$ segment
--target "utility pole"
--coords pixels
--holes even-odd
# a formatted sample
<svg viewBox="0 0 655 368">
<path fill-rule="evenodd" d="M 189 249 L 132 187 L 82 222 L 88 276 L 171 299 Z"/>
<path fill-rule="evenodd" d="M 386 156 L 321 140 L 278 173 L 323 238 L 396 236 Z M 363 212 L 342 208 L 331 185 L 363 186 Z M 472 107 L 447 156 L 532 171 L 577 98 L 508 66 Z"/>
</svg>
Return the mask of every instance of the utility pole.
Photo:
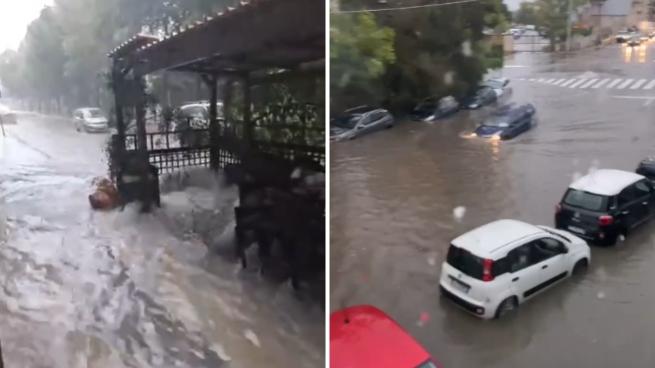
<svg viewBox="0 0 655 368">
<path fill-rule="evenodd" d="M 566 49 L 567 53 L 570 52 L 571 42 L 571 30 L 572 24 L 571 26 L 572 5 L 572 0 L 568 0 L 567 21 L 567 26 L 566 45 Z"/>
</svg>

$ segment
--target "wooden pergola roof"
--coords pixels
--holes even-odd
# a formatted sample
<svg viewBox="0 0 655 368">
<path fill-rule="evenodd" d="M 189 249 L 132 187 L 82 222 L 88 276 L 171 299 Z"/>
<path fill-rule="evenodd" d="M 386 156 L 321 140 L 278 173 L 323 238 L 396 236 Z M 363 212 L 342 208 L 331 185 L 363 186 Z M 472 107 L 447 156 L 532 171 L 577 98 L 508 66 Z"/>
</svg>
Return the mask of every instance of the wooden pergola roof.
<svg viewBox="0 0 655 368">
<path fill-rule="evenodd" d="M 113 59 L 132 66 L 139 65 L 138 74 L 144 75 L 163 70 L 173 70 L 212 74 L 232 72 L 238 73 L 269 69 L 283 69 L 294 68 L 303 63 L 325 60 L 325 6 L 323 0 L 251 0 L 209 17 L 161 40 L 150 36 L 139 35 L 113 50 L 109 55 Z"/>
</svg>

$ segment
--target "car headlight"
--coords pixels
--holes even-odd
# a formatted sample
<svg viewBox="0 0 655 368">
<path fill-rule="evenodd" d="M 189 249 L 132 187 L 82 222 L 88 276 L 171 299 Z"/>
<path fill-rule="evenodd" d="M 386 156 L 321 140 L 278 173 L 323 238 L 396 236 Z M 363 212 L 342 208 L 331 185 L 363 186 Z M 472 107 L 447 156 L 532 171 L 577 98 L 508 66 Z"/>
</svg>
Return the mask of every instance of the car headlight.
<svg viewBox="0 0 655 368">
<path fill-rule="evenodd" d="M 468 106 L 471 108 L 477 108 L 480 106 L 477 104 L 472 104 Z"/>
</svg>

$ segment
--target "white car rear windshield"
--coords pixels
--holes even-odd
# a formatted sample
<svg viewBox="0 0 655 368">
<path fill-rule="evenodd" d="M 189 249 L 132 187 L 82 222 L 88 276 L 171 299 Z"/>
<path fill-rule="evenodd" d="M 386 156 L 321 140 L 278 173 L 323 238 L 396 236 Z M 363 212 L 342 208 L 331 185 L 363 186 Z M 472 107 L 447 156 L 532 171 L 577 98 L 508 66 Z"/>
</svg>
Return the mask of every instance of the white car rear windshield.
<svg viewBox="0 0 655 368">
<path fill-rule="evenodd" d="M 447 255 L 447 263 L 468 276 L 478 279 L 482 279 L 483 273 L 483 259 L 476 256 L 464 249 L 451 245 Z"/>
</svg>

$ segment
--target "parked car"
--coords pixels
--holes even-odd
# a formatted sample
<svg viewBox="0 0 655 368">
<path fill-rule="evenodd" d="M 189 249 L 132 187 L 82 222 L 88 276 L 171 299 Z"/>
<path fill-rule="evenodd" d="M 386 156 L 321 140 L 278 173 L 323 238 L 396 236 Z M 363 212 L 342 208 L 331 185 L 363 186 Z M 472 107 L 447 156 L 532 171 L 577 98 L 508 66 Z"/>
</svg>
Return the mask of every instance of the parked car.
<svg viewBox="0 0 655 368">
<path fill-rule="evenodd" d="M 398 368 L 441 368 L 424 348 L 395 321 L 389 316 L 378 308 L 368 305 L 361 305 L 346 308 L 332 313 L 330 317 L 330 368 L 339 368 L 391 367 Z"/>
<path fill-rule="evenodd" d="M 498 99 L 502 97 L 507 93 L 511 91 L 508 86 L 511 81 L 507 78 L 492 78 L 483 82 L 483 86 L 489 87 L 493 89 Z"/>
<path fill-rule="evenodd" d="M 528 104 L 517 106 L 512 104 L 503 106 L 490 117 L 485 120 L 475 131 L 475 136 L 485 138 L 489 138 L 497 140 L 506 140 L 511 139 L 531 129 L 534 125 L 534 117 L 536 110 L 532 104 Z"/>
<path fill-rule="evenodd" d="M 451 96 L 447 96 L 440 99 L 434 97 L 428 98 L 421 102 L 412 112 L 411 116 L 413 120 L 420 121 L 431 121 L 444 118 L 453 114 L 460 110 L 460 106 L 456 99 Z"/>
<path fill-rule="evenodd" d="M 639 35 L 641 42 L 646 42 L 650 40 L 650 36 L 648 34 L 642 33 L 640 34 Z"/>
<path fill-rule="evenodd" d="M 617 43 L 624 43 L 628 41 L 632 36 L 632 35 L 630 32 L 626 31 L 621 31 L 616 34 L 615 39 Z"/>
<path fill-rule="evenodd" d="M 644 176 L 627 171 L 602 169 L 596 171 L 577 180 L 570 185 L 556 209 L 555 224 L 558 229 L 564 229 L 593 242 L 605 245 L 614 245 L 620 236 L 627 236 L 629 231 L 648 220 L 655 212 L 655 191 L 651 182 Z"/>
<path fill-rule="evenodd" d="M 191 128 L 194 129 L 205 129 L 209 128 L 210 112 L 210 102 L 206 101 L 199 101 L 195 102 L 190 102 L 183 105 L 174 111 L 173 115 L 174 125 L 175 125 L 173 130 L 183 130 Z M 217 114 L 219 118 L 223 118 L 223 106 L 222 102 L 217 102 Z"/>
<path fill-rule="evenodd" d="M 636 46 L 640 46 L 641 44 L 641 38 L 637 35 L 633 35 L 635 36 L 630 37 L 627 42 L 628 46 L 634 47 Z"/>
<path fill-rule="evenodd" d="M 516 220 L 498 220 L 470 231 L 453 240 L 441 268 L 440 287 L 442 296 L 452 301 L 463 309 L 483 319 L 500 318 L 512 312 L 522 303 L 560 281 L 574 274 L 582 273 L 588 266 L 591 258 L 589 247 L 584 240 L 565 231 L 557 230 L 544 226 L 536 226 Z"/>
<path fill-rule="evenodd" d="M 331 120 L 330 133 L 330 140 L 337 141 L 356 138 L 363 135 L 379 130 L 393 127 L 394 123 L 394 118 L 387 110 L 368 106 L 359 106 L 345 111 L 341 114 Z"/>
<path fill-rule="evenodd" d="M 469 109 L 477 109 L 482 107 L 493 103 L 497 101 L 497 95 L 493 88 L 482 86 L 476 90 L 473 94 L 465 98 L 462 103 L 462 107 Z"/>
<path fill-rule="evenodd" d="M 636 173 L 643 176 L 647 178 L 655 185 L 655 156 L 651 156 L 641 161 L 636 169 Z"/>
<path fill-rule="evenodd" d="M 0 104 L 0 119 L 3 125 L 10 125 L 17 124 L 18 122 L 17 116 L 9 107 Z"/>
<path fill-rule="evenodd" d="M 83 130 L 87 132 L 104 132 L 108 131 L 108 120 L 104 113 L 98 108 L 88 107 L 86 108 L 80 108 L 74 111 L 73 114 L 75 129 L 79 132 Z"/>
</svg>

